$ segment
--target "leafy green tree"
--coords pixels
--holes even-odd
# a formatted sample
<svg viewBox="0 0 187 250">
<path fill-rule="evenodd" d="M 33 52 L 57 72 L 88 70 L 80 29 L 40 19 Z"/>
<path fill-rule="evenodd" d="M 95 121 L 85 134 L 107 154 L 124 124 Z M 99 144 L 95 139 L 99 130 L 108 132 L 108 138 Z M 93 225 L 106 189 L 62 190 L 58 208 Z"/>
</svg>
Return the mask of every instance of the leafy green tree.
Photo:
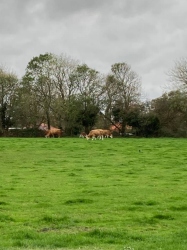
<svg viewBox="0 0 187 250">
<path fill-rule="evenodd" d="M 169 93 L 165 93 L 160 97 L 156 99 L 152 100 L 152 108 L 153 112 L 157 115 L 160 121 L 161 128 L 164 135 L 175 136 L 185 136 L 187 135 L 186 130 L 187 132 L 187 104 L 186 100 L 187 96 L 186 94 L 187 93 L 182 90 L 178 90 L 174 91 L 170 91 Z"/>
<path fill-rule="evenodd" d="M 117 90 L 116 83 L 114 75 L 107 75 L 106 78 L 105 84 L 103 87 L 103 102 L 104 106 L 103 108 L 104 112 L 105 120 L 104 119 L 105 123 L 104 126 L 107 127 L 110 125 L 113 119 L 119 121 L 120 119 L 120 118 L 116 112 L 120 111 L 118 110 L 120 109 L 114 111 L 115 101 L 116 103 L 117 98 L 118 88 Z"/>
<path fill-rule="evenodd" d="M 68 98 L 65 103 L 64 106 L 64 117 L 63 117 L 65 132 L 66 134 L 72 136 L 70 135 L 75 135 L 79 134 L 82 129 L 82 126 L 80 122 L 78 122 L 78 118 L 81 107 L 81 102 L 78 100 L 77 99 L 76 95 L 72 95 L 70 99 Z"/>
<path fill-rule="evenodd" d="M 77 62 L 63 55 L 59 56 L 50 53 L 46 53 L 46 54 L 35 57 L 29 62 L 26 71 L 23 81 L 26 86 L 30 85 L 33 96 L 39 108 L 40 114 L 44 121 L 47 121 L 48 127 L 52 124 L 59 127 L 66 126 L 66 118 L 68 109 L 71 105 L 71 98 L 75 95 L 76 91 L 76 87 L 72 79 L 72 74 L 77 66 Z"/>
<path fill-rule="evenodd" d="M 139 107 L 137 107 L 130 111 L 126 117 L 128 124 L 132 126 L 134 131 L 135 132 L 137 136 L 143 136 L 148 137 L 153 136 L 157 136 L 159 135 L 160 127 L 160 122 L 157 116 L 157 115 L 152 112 L 145 112 L 143 105 Z M 142 108 L 144 109 L 141 109 Z"/>
<path fill-rule="evenodd" d="M 78 99 L 81 103 L 81 107 L 77 121 L 81 122 L 81 124 L 85 127 L 85 131 L 88 132 L 90 128 L 94 125 L 96 121 L 97 115 L 101 107 L 102 97 L 102 78 L 100 74 L 95 70 L 90 68 L 85 64 L 81 65 L 78 65 L 71 77 L 72 82 L 76 88 L 76 94 Z"/>
<path fill-rule="evenodd" d="M 79 112 L 77 119 L 77 122 L 83 126 L 85 128 L 85 132 L 88 133 L 91 128 L 93 128 L 97 121 L 99 110 L 100 110 L 98 106 L 95 105 L 90 103 L 86 108 L 83 105 Z"/>
<path fill-rule="evenodd" d="M 160 127 L 160 122 L 158 118 L 155 114 L 151 113 L 147 113 L 149 114 L 144 114 L 141 116 L 139 129 L 138 130 L 138 134 L 147 137 L 154 136 L 158 136 Z"/>
<path fill-rule="evenodd" d="M 35 94 L 30 86 L 22 81 L 19 87 L 16 92 L 16 95 L 14 95 L 13 102 L 14 107 L 13 120 L 16 127 L 27 128 L 29 128 L 38 127 L 43 120 L 44 119 L 43 114 L 43 112 L 37 102 L 38 100 Z"/>
<path fill-rule="evenodd" d="M 12 123 L 13 105 L 12 100 L 14 96 L 19 83 L 17 76 L 14 74 L 9 72 L 1 67 L 0 70 L 0 126 L 3 131 L 8 129 L 8 127 L 12 125 Z"/>
<path fill-rule="evenodd" d="M 52 54 L 46 53 L 47 54 L 39 55 L 39 57 L 35 57 L 29 62 L 27 67 L 26 69 L 26 73 L 23 79 L 23 83 L 24 82 L 28 85 L 30 85 L 37 104 L 43 112 L 43 116 L 45 116 L 45 121 L 46 119 L 49 128 L 50 128 L 51 122 L 51 117 L 53 116 L 52 109 L 52 103 L 56 96 L 56 90 L 54 87 L 53 80 L 53 76 L 51 72 L 53 68 L 54 60 L 54 58 Z"/>
</svg>

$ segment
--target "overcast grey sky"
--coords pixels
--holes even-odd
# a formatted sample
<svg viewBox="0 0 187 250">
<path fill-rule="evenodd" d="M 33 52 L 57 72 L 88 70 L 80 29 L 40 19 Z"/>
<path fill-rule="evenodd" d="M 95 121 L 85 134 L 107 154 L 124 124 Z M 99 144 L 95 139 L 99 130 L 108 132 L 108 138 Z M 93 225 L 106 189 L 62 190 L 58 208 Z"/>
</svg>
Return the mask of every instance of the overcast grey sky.
<svg viewBox="0 0 187 250">
<path fill-rule="evenodd" d="M 106 73 L 110 72 L 111 65 L 120 62 L 125 62 L 141 77 L 144 96 L 149 100 L 161 96 L 165 89 L 168 78 L 166 74 L 174 65 L 176 61 L 187 56 L 187 0 L 74 0 L 0 0 L 0 64 L 4 65 L 17 74 L 21 78 L 29 61 L 34 57 L 44 53 L 49 52 L 59 55 L 64 54 L 74 59 L 84 63 L 102 73 Z"/>
</svg>

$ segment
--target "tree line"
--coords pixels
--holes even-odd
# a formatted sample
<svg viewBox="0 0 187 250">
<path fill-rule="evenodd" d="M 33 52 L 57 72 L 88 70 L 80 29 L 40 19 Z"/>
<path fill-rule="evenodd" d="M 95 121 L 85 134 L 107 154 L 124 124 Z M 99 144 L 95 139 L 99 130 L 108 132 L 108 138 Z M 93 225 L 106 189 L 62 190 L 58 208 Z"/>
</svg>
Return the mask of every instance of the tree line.
<svg viewBox="0 0 187 250">
<path fill-rule="evenodd" d="M 63 129 L 66 135 L 71 136 L 76 135 L 83 131 L 87 133 L 93 128 L 108 128 L 112 124 L 121 123 L 120 134 L 126 135 L 126 125 L 132 126 L 132 131 L 135 136 L 166 136 L 187 137 L 187 104 L 186 97 L 187 75 L 187 61 L 184 59 L 177 62 L 169 73 L 170 81 L 173 86 L 172 90 L 164 93 L 161 97 L 148 101 L 141 101 L 141 80 L 137 73 L 132 70 L 131 66 L 124 62 L 111 65 L 111 69 L 109 74 L 105 75 L 65 55 L 57 55 L 50 53 L 46 53 L 33 58 L 28 64 L 22 79 L 18 79 L 17 75 L 0 66 L 0 131 L 3 136 L 12 127 L 22 129 L 38 129 L 41 123 L 46 123 L 49 129 L 51 125 Z"/>
</svg>

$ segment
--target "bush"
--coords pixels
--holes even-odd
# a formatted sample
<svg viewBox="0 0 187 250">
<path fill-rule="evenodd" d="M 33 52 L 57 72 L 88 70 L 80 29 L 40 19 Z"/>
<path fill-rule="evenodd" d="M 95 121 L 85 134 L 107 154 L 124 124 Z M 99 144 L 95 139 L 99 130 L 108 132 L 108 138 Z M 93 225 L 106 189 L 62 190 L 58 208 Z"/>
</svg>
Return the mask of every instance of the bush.
<svg viewBox="0 0 187 250">
<path fill-rule="evenodd" d="M 34 137 L 44 137 L 45 135 L 44 131 L 40 130 L 36 128 L 30 128 L 28 129 L 13 129 L 9 131 L 8 130 L 5 134 L 5 132 L 1 134 L 0 135 L 0 136 L 15 137 L 23 137 L 27 138 Z"/>
</svg>

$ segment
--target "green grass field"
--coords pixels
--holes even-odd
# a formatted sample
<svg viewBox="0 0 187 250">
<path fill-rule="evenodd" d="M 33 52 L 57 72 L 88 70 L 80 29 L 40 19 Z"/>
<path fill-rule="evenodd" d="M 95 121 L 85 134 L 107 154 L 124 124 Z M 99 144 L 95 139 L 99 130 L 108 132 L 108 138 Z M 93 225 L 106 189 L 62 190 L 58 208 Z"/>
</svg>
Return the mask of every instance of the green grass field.
<svg viewBox="0 0 187 250">
<path fill-rule="evenodd" d="M 58 138 L 54 139 L 38 138 L 0 138 L 0 250 L 45 249 L 120 250 L 187 250 L 187 162 L 186 139 L 153 139 L 117 138 L 93 141 L 79 138 Z"/>
</svg>

